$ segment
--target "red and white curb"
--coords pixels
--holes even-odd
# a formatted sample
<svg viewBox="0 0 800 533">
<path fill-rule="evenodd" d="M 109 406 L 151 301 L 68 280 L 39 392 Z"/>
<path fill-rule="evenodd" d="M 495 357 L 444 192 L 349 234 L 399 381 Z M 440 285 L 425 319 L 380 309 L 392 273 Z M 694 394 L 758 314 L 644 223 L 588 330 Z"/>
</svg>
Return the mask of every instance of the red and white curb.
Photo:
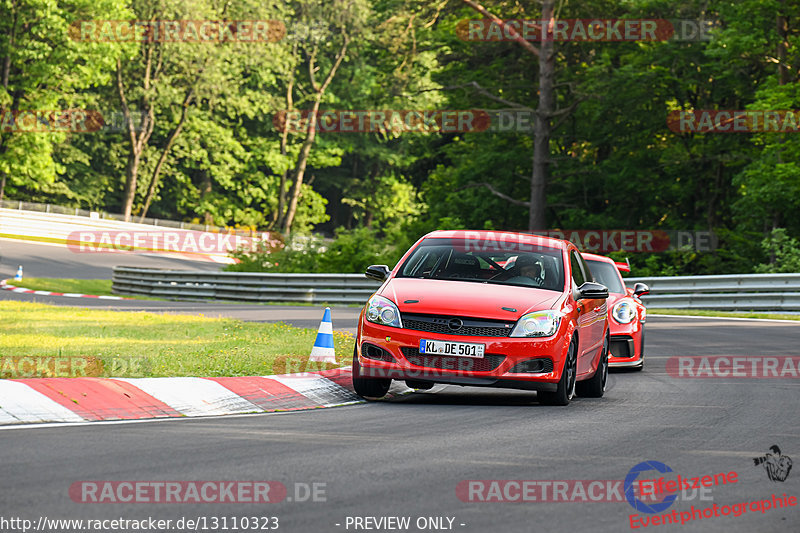
<svg viewBox="0 0 800 533">
<path fill-rule="evenodd" d="M 90 298 L 110 300 L 128 300 L 131 298 L 127 298 L 115 296 L 106 296 L 90 295 L 74 293 L 64 293 L 33 290 L 15 286 L 6 282 L 9 280 L 2 280 L 0 283 L 0 289 L 7 290 L 17 293 L 33 294 L 47 296 L 58 296 L 78 298 Z"/>
<path fill-rule="evenodd" d="M 0 380 L 0 425 L 54 422 L 76 422 L 212 416 L 283 411 L 330 407 L 364 402 L 353 392 L 350 367 L 309 373 L 268 376 L 231 377 L 108 378 L 41 378 Z M 389 396 L 403 394 L 412 390 L 399 383 L 394 383 Z"/>
</svg>

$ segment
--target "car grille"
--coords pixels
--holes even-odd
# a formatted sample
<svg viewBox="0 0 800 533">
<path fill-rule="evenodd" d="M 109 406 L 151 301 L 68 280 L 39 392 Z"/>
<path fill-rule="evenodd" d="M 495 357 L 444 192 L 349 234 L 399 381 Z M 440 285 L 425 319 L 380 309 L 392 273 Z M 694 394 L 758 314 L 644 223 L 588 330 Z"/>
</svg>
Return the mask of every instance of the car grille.
<svg viewBox="0 0 800 533">
<path fill-rule="evenodd" d="M 404 328 L 420 331 L 442 334 L 465 336 L 508 337 L 516 322 L 446 316 L 422 315 L 403 313 L 401 317 Z M 454 328 L 460 322 L 460 327 Z"/>
<path fill-rule="evenodd" d="M 421 354 L 417 348 L 409 347 L 402 347 L 401 350 L 403 354 L 410 363 L 420 367 L 444 370 L 451 370 L 475 372 L 482 372 L 494 370 L 500 366 L 505 359 L 504 355 L 487 354 L 482 358 L 458 357 L 453 356 Z"/>
</svg>

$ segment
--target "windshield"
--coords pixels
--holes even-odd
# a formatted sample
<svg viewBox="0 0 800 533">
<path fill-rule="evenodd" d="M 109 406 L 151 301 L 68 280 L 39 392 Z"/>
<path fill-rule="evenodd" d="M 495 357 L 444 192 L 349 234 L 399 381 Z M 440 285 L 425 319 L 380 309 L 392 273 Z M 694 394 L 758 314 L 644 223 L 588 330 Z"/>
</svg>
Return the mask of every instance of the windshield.
<svg viewBox="0 0 800 533">
<path fill-rule="evenodd" d="M 562 292 L 564 284 L 564 270 L 561 250 L 530 245 L 526 245 L 524 251 L 518 249 L 504 250 L 498 245 L 499 250 L 471 251 L 466 252 L 463 240 L 430 238 L 423 241 L 401 267 L 397 277 L 467 281 L 523 286 L 557 291 Z M 518 248 L 512 244 L 505 248 Z"/>
<path fill-rule="evenodd" d="M 587 260 L 590 269 L 596 281 L 606 286 L 611 293 L 619 293 L 624 294 L 626 291 L 616 267 L 612 264 L 603 261 Z"/>
</svg>

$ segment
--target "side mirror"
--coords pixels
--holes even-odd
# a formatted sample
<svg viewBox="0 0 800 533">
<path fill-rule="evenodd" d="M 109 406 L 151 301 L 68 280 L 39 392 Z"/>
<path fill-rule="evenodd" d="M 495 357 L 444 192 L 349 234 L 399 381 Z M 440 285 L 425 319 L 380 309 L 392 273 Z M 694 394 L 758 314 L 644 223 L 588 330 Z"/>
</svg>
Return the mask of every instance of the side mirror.
<svg viewBox="0 0 800 533">
<path fill-rule="evenodd" d="M 601 284 L 594 282 L 586 282 L 578 288 L 578 294 L 576 299 L 606 299 L 609 297 L 608 288 Z"/>
<path fill-rule="evenodd" d="M 390 268 L 386 265 L 370 265 L 365 272 L 365 277 L 378 281 L 382 282 L 388 277 L 390 273 Z"/>
<path fill-rule="evenodd" d="M 635 284 L 633 288 L 633 292 L 634 296 L 639 297 L 644 295 L 649 294 L 650 290 L 649 286 L 640 282 Z"/>
</svg>

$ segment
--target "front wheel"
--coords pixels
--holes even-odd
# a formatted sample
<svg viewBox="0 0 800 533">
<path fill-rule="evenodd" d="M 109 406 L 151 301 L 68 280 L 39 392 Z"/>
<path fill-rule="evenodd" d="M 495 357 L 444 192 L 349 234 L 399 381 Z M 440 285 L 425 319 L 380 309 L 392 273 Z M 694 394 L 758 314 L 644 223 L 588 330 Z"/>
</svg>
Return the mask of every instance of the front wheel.
<svg viewBox="0 0 800 533">
<path fill-rule="evenodd" d="M 590 397 L 599 398 L 603 396 L 605 391 L 608 373 L 609 336 L 606 335 L 597 369 L 593 377 L 587 380 L 577 383 L 576 388 L 578 395 L 584 397 Z"/>
<path fill-rule="evenodd" d="M 561 378 L 558 383 L 556 392 L 551 392 L 541 391 L 537 393 L 539 403 L 544 405 L 563 406 L 568 405 L 575 393 L 577 366 L 577 341 L 574 337 L 569 346 Z"/>
<path fill-rule="evenodd" d="M 386 395 L 391 385 L 392 380 L 387 378 L 366 378 L 361 376 L 361 367 L 358 359 L 357 350 L 354 346 L 354 352 L 352 370 L 352 380 L 355 393 L 359 396 L 365 399 L 380 399 Z"/>
</svg>

